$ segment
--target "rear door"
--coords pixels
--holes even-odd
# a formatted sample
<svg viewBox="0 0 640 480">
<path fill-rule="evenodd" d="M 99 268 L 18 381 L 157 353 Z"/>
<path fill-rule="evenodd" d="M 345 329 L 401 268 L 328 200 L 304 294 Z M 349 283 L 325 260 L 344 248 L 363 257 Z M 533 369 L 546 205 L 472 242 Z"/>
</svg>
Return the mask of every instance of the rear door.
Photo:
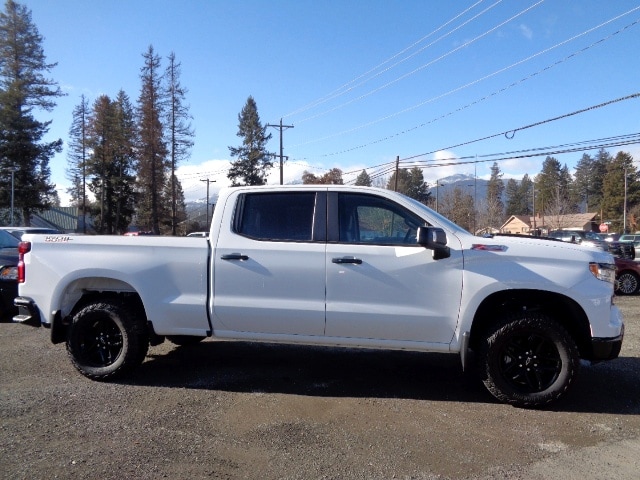
<svg viewBox="0 0 640 480">
<path fill-rule="evenodd" d="M 300 191 L 254 191 L 239 194 L 232 215 L 226 217 L 230 224 L 223 225 L 214 251 L 213 268 L 214 293 L 213 302 L 214 321 L 220 329 L 238 332 L 281 335 L 323 335 L 325 323 L 326 192 L 305 189 Z"/>
</svg>

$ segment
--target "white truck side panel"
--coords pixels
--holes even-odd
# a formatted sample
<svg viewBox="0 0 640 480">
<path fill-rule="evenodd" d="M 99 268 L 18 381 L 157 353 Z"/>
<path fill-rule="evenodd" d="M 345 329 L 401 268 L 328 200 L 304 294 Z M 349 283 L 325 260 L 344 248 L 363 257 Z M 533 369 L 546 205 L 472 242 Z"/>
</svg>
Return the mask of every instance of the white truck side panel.
<svg viewBox="0 0 640 480">
<path fill-rule="evenodd" d="M 210 331 L 206 309 L 207 285 L 208 245 L 206 238 L 194 238 L 103 236 L 38 236 L 26 235 L 24 239 L 32 242 L 32 254 L 26 254 L 26 282 L 20 286 L 21 295 L 33 298 L 40 309 L 43 321 L 50 324 L 54 311 L 62 310 L 65 315 L 72 306 L 70 302 L 84 290 L 137 291 L 141 296 L 148 319 L 152 321 L 157 334 L 181 334 L 204 335 Z"/>
</svg>

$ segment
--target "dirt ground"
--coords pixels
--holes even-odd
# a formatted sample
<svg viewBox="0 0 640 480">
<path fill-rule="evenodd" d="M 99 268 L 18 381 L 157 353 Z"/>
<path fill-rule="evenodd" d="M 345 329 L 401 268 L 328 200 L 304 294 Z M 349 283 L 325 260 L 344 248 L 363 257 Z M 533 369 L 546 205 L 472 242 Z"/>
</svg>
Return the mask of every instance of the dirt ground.
<svg viewBox="0 0 640 480">
<path fill-rule="evenodd" d="M 124 383 L 97 383 L 84 378 L 73 369 L 63 346 L 50 344 L 47 330 L 0 323 L 0 479 L 159 479 L 163 478 L 262 479 L 609 479 L 638 479 L 640 463 L 640 297 L 617 298 L 628 326 L 620 359 L 596 365 L 583 365 L 580 377 L 567 397 L 548 411 L 524 410 L 496 403 L 473 376 L 462 373 L 457 356 L 312 348 L 209 341 L 190 347 L 176 347 L 168 343 L 152 348 L 144 364 Z"/>
</svg>

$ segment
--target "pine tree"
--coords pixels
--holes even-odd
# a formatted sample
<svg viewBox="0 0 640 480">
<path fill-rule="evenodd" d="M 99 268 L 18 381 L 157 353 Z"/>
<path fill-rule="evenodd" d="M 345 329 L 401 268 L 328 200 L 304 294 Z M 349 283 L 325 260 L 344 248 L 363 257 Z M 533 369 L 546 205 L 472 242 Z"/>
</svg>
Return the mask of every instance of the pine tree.
<svg viewBox="0 0 640 480">
<path fill-rule="evenodd" d="M 556 194 L 556 188 L 559 183 L 561 166 L 557 159 L 553 157 L 547 156 L 543 163 L 541 172 L 536 176 L 535 183 L 535 211 L 547 214 L 549 210 L 549 206 L 552 202 Z"/>
<path fill-rule="evenodd" d="M 355 184 L 357 186 L 372 186 L 372 182 L 370 177 L 367 172 L 363 169 L 356 179 Z"/>
<path fill-rule="evenodd" d="M 91 153 L 86 166 L 90 178 L 89 189 L 94 195 L 97 205 L 94 214 L 96 222 L 95 226 L 98 233 L 113 233 L 111 228 L 107 227 L 107 223 L 111 224 L 110 217 L 110 199 L 112 191 L 110 187 L 111 174 L 117 142 L 115 131 L 115 110 L 112 102 L 107 95 L 102 95 L 94 102 L 89 124 L 89 142 Z"/>
<path fill-rule="evenodd" d="M 515 179 L 511 178 L 507 182 L 505 193 L 507 200 L 506 204 L 505 211 L 506 216 L 517 215 L 523 215 L 523 208 L 524 204 L 518 183 Z"/>
<path fill-rule="evenodd" d="M 87 161 L 89 154 L 89 121 L 90 113 L 88 101 L 84 95 L 81 95 L 80 103 L 74 108 L 72 115 L 72 124 L 69 131 L 67 179 L 72 182 L 72 186 L 66 190 L 71 195 L 71 203 L 79 208 L 82 213 L 83 223 L 82 228 L 84 234 L 86 232 L 87 194 L 86 190 L 87 176 Z"/>
<path fill-rule="evenodd" d="M 490 169 L 491 173 L 490 178 L 487 184 L 487 197 L 502 202 L 502 197 L 504 190 L 504 185 L 502 180 L 503 174 L 498 165 L 495 161 Z"/>
<path fill-rule="evenodd" d="M 57 64 L 47 63 L 42 46 L 43 39 L 33 21 L 30 10 L 12 0 L 6 0 L 4 12 L 0 12 L 0 160 L 0 204 L 9 205 L 11 188 L 9 184 L 14 172 L 14 205 L 21 210 L 25 223 L 29 226 L 31 214 L 49 207 L 57 202 L 55 187 L 50 181 L 49 159 L 57 152 L 61 151 L 63 141 L 42 142 L 51 122 L 39 122 L 33 115 L 34 108 L 50 112 L 55 105 L 55 98 L 63 95 L 56 82 L 45 77 Z"/>
<path fill-rule="evenodd" d="M 625 193 L 627 212 L 636 204 L 640 201 L 640 189 L 639 174 L 633 163 L 633 158 L 629 153 L 619 152 L 616 156 L 609 161 L 606 175 L 603 182 L 603 201 L 602 205 L 603 215 L 603 221 L 611 221 L 611 227 L 613 231 L 627 231 L 628 223 L 624 226 L 624 221 Z"/>
<path fill-rule="evenodd" d="M 268 171 L 273 166 L 272 157 L 266 148 L 266 144 L 271 138 L 271 134 L 266 134 L 266 127 L 261 124 L 256 103 L 252 96 L 249 96 L 244 107 L 238 117 L 239 122 L 237 136 L 242 138 L 242 145 L 238 147 L 229 147 L 231 156 L 238 159 L 231 162 L 231 167 L 227 175 L 233 186 L 246 185 L 265 185 Z"/>
<path fill-rule="evenodd" d="M 162 76 L 160 70 L 160 58 L 155 52 L 151 45 L 143 55 L 144 61 L 140 76 L 142 84 L 138 104 L 138 128 L 139 134 L 138 157 L 138 192 L 137 215 L 139 223 L 155 234 L 160 234 L 160 223 L 164 208 L 163 201 L 163 192 L 165 188 L 165 183 L 169 177 L 168 151 L 165 139 L 162 120 L 165 116 L 166 110 L 166 97 L 163 93 L 162 86 Z"/>
<path fill-rule="evenodd" d="M 406 169 L 399 169 L 397 172 L 397 183 L 396 180 L 396 172 L 393 173 L 387 184 L 387 189 L 394 190 L 417 200 L 422 203 L 427 204 L 431 194 L 424 178 L 422 170 L 418 167 L 414 167 L 410 170 Z"/>
<path fill-rule="evenodd" d="M 135 211 L 136 190 L 136 157 L 137 129 L 134 109 L 128 95 L 121 89 L 114 104 L 115 112 L 115 131 L 116 145 L 114 151 L 114 158 L 112 183 L 114 191 L 115 212 L 114 225 L 114 233 L 126 233 Z"/>
<path fill-rule="evenodd" d="M 177 233 L 178 213 L 178 204 L 179 200 L 177 179 L 175 172 L 179 162 L 188 158 L 190 150 L 193 145 L 194 132 L 191 126 L 189 110 L 185 102 L 186 88 L 182 87 L 179 80 L 181 64 L 176 61 L 174 52 L 169 55 L 169 64 L 164 75 L 167 81 L 168 102 L 167 115 L 167 136 L 169 144 L 169 153 L 171 161 L 170 186 L 171 194 L 169 198 L 171 206 L 171 233 L 174 237 Z"/>
<path fill-rule="evenodd" d="M 593 176 L 595 161 L 589 154 L 585 153 L 583 155 L 577 164 L 574 176 L 574 188 L 573 195 L 578 204 L 583 204 L 584 206 L 583 210 L 585 213 L 589 212 L 591 207 L 595 204 L 594 200 L 595 188 Z"/>
<path fill-rule="evenodd" d="M 601 148 L 593 159 L 593 164 L 590 177 L 590 183 L 592 190 L 592 194 L 589 203 L 589 210 L 594 211 L 601 211 L 604 198 L 604 182 L 609 166 L 613 159 L 611 155 L 607 151 Z"/>
<path fill-rule="evenodd" d="M 89 180 L 89 189 L 96 198 L 94 213 L 96 231 L 105 234 L 123 233 L 127 230 L 134 212 L 135 188 L 135 153 L 136 134 L 134 113 L 128 96 L 121 90 L 115 102 L 105 95 L 100 96 L 94 103 L 88 126 L 89 137 L 88 146 L 91 152 L 86 163 L 86 169 Z"/>
<path fill-rule="evenodd" d="M 519 196 L 523 199 L 524 207 L 520 214 L 529 215 L 533 215 L 533 182 L 530 178 L 526 173 L 520 183 L 519 190 Z"/>
</svg>

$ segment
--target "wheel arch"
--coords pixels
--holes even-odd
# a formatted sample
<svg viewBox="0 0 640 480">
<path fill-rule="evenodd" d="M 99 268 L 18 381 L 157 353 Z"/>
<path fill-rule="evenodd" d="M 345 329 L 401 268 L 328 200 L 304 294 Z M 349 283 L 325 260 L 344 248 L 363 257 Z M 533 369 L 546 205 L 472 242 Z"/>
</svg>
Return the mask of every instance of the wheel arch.
<svg viewBox="0 0 640 480">
<path fill-rule="evenodd" d="M 136 290 L 132 285 L 125 281 L 114 278 L 104 277 L 83 277 L 70 282 L 65 288 L 61 295 L 61 314 L 63 318 L 71 316 L 81 308 L 91 301 L 100 298 L 109 298 L 107 297 L 126 299 L 131 302 L 135 303 L 137 308 L 141 308 L 144 313 L 144 307 L 140 296 Z"/>
<path fill-rule="evenodd" d="M 69 283 L 60 295 L 61 301 L 60 308 L 53 318 L 52 337 L 52 343 L 60 343 L 66 340 L 67 332 L 67 327 L 71 322 L 74 315 L 83 308 L 91 303 L 108 300 L 118 301 L 126 305 L 135 316 L 144 318 L 146 323 L 147 316 L 145 308 L 141 298 L 137 291 L 128 283 L 114 278 L 102 277 L 83 277 Z"/>
<path fill-rule="evenodd" d="M 588 358 L 591 352 L 590 333 L 590 325 L 587 315 L 580 305 L 572 299 L 561 294 L 553 292 L 526 289 L 520 290 L 515 289 L 496 292 L 484 299 L 475 314 L 471 330 L 469 346 L 476 351 L 491 325 L 507 314 L 525 310 L 543 312 L 563 326 L 575 341 L 582 358 Z"/>
</svg>

